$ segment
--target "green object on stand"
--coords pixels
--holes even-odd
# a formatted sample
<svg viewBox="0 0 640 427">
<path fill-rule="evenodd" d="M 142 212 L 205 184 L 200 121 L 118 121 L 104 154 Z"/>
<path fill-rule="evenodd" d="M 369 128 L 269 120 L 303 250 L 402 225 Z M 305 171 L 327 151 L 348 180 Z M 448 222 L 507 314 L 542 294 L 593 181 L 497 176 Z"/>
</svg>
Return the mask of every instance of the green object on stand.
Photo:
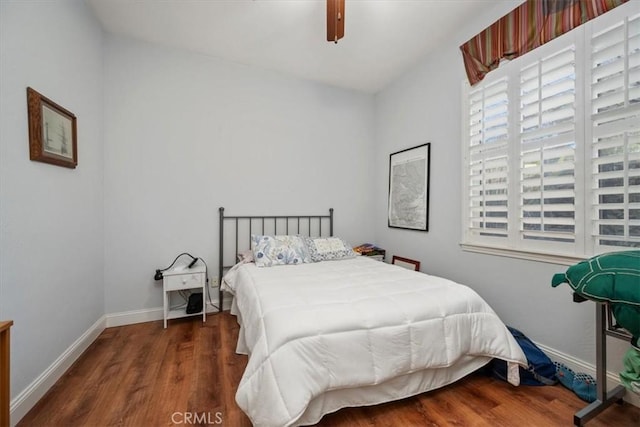
<svg viewBox="0 0 640 427">
<path fill-rule="evenodd" d="M 555 287 L 562 283 L 566 282 L 578 293 L 587 298 L 603 301 L 620 302 L 640 306 L 640 250 L 634 250 L 602 254 L 580 262 L 572 266 L 564 273 L 553 275 L 552 286 Z"/>
<path fill-rule="evenodd" d="M 619 324 L 633 335 L 633 344 L 638 346 L 640 338 L 640 250 L 632 250 L 602 254 L 580 262 L 568 268 L 566 272 L 553 275 L 552 286 L 554 287 L 566 282 L 577 293 L 592 300 L 609 302 L 614 316 Z"/>
<path fill-rule="evenodd" d="M 629 390 L 640 395 L 640 351 L 639 351 L 632 347 L 627 352 L 624 357 L 623 362 L 624 370 L 619 374 L 622 384 Z"/>
</svg>

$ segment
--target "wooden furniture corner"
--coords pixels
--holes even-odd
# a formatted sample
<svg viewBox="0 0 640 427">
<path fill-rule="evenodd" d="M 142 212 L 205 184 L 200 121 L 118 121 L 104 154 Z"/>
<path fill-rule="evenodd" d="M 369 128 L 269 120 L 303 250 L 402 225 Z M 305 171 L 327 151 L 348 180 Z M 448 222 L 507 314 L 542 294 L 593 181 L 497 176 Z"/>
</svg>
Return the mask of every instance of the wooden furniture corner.
<svg viewBox="0 0 640 427">
<path fill-rule="evenodd" d="M 10 413 L 9 409 L 10 399 L 10 329 L 13 324 L 13 321 L 0 321 L 0 427 L 8 427 L 10 424 Z"/>
</svg>

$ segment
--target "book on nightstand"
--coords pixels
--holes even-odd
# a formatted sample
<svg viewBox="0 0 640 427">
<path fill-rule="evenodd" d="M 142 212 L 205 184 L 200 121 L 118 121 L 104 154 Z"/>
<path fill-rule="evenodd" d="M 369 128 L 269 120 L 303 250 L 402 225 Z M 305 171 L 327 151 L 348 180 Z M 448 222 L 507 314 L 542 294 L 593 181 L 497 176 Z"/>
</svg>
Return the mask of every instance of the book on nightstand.
<svg viewBox="0 0 640 427">
<path fill-rule="evenodd" d="M 360 245 L 353 248 L 355 252 L 359 253 L 364 256 L 368 256 L 383 262 L 386 253 L 385 249 L 378 247 L 373 244 L 365 243 Z"/>
</svg>

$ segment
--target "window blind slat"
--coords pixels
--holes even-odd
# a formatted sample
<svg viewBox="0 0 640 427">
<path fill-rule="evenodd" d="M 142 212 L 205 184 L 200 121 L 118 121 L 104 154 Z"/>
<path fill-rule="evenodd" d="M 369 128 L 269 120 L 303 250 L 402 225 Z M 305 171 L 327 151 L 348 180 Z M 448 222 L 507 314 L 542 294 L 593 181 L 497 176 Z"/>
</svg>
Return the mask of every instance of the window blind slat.
<svg viewBox="0 0 640 427">
<path fill-rule="evenodd" d="M 522 133 L 522 143 L 527 144 L 542 140 L 552 140 L 556 143 L 565 141 L 567 142 L 575 140 L 574 134 L 575 126 L 572 122 L 562 122 L 555 125 L 525 132 Z"/>
<path fill-rule="evenodd" d="M 598 66 L 607 64 L 610 61 L 624 54 L 624 41 L 619 41 L 619 42 L 602 48 L 601 50 L 593 51 L 592 54 L 592 63 L 594 68 L 598 67 Z"/>
<path fill-rule="evenodd" d="M 624 35 L 624 23 L 619 23 L 599 33 L 593 35 L 591 41 L 591 47 L 594 52 L 598 52 L 612 45 L 619 44 L 621 39 L 623 39 Z"/>
<path fill-rule="evenodd" d="M 623 73 L 625 64 L 624 58 L 619 58 L 614 58 L 609 62 L 605 64 L 600 65 L 592 70 L 592 84 L 606 77 Z"/>
</svg>

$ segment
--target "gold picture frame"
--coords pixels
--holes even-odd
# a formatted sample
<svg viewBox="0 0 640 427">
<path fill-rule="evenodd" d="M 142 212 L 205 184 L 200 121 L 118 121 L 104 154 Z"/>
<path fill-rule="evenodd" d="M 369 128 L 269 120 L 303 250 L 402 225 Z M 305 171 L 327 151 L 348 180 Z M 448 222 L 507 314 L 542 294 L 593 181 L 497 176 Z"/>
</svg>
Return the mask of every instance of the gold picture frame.
<svg viewBox="0 0 640 427">
<path fill-rule="evenodd" d="M 30 87 L 27 87 L 28 120 L 29 132 L 29 144 L 30 160 L 71 168 L 76 168 L 78 163 L 77 156 L 77 130 L 76 117 L 73 113 L 39 93 Z"/>
</svg>

